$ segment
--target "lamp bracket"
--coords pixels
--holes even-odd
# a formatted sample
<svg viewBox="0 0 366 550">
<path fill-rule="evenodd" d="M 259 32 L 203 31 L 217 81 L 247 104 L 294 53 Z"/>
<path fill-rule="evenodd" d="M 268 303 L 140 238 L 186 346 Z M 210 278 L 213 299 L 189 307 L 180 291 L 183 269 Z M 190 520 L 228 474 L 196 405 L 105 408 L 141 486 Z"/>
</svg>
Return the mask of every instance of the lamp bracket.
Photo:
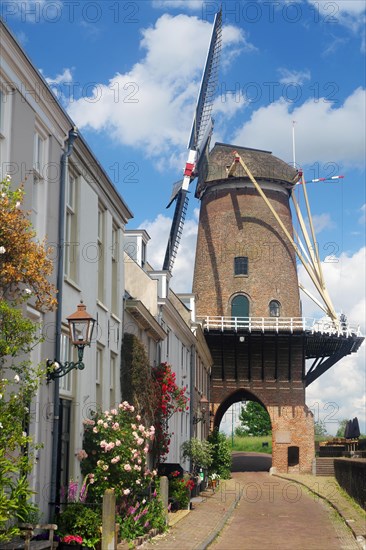
<svg viewBox="0 0 366 550">
<path fill-rule="evenodd" d="M 46 364 L 47 366 L 47 381 L 49 381 L 61 378 L 69 373 L 72 369 L 84 370 L 85 366 L 82 360 L 83 359 L 84 345 L 78 345 L 78 361 L 76 362 L 70 361 L 72 362 L 66 361 L 62 363 L 56 359 L 52 360 L 47 360 Z M 52 368 L 55 364 L 59 365 L 55 368 Z"/>
</svg>

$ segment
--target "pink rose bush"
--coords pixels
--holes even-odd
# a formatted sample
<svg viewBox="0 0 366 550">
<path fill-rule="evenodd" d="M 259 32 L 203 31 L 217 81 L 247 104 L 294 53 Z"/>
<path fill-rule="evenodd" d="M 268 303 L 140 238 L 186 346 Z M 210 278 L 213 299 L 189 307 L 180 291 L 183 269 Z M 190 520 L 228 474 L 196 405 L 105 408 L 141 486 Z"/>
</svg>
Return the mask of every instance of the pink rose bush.
<svg viewBox="0 0 366 550">
<path fill-rule="evenodd" d="M 157 472 L 152 473 L 147 467 L 147 456 L 155 436 L 155 430 L 154 426 L 147 428 L 141 422 L 141 417 L 135 413 L 134 407 L 125 401 L 116 408 L 108 411 L 94 413 L 93 417 L 84 423 L 84 439 L 83 452 L 78 453 L 83 474 L 88 475 L 92 474 L 93 484 L 89 484 L 89 495 L 96 500 L 100 501 L 105 490 L 111 488 L 115 490 L 117 502 L 123 503 L 128 498 L 129 500 L 150 486 Z"/>
</svg>

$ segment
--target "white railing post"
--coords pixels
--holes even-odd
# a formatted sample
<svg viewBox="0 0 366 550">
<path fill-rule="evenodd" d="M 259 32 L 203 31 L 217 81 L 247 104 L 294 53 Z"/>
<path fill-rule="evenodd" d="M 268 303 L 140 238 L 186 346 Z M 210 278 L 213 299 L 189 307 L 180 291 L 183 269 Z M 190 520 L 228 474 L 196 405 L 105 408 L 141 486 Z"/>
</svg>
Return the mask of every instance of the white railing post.
<svg viewBox="0 0 366 550">
<path fill-rule="evenodd" d="M 222 315 L 221 320 L 221 330 L 223 333 L 224 329 L 224 318 Z"/>
</svg>

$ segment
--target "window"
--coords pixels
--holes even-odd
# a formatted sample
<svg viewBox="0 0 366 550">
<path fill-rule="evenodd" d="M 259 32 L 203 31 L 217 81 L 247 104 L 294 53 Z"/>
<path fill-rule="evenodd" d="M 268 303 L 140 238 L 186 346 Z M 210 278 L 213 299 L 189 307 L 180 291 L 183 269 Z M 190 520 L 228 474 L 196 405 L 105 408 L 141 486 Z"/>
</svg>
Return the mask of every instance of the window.
<svg viewBox="0 0 366 550">
<path fill-rule="evenodd" d="M 73 360 L 73 350 L 72 345 L 69 338 L 67 334 L 61 334 L 61 363 L 69 362 Z M 60 378 L 60 391 L 61 393 L 70 395 L 72 392 L 72 380 L 73 372 L 71 371 L 66 375 Z"/>
<path fill-rule="evenodd" d="M 248 257 L 235 257 L 234 260 L 234 274 L 235 276 L 242 275 L 248 275 Z"/>
<path fill-rule="evenodd" d="M 271 317 L 279 317 L 280 315 L 281 303 L 276 300 L 272 300 L 269 304 L 269 313 Z"/>
<path fill-rule="evenodd" d="M 33 160 L 33 169 L 39 174 L 41 174 L 43 167 L 44 145 L 44 141 L 41 137 L 38 132 L 35 132 L 34 137 Z"/>
<path fill-rule="evenodd" d="M 116 391 L 115 384 L 115 380 L 116 366 L 117 362 L 115 354 L 111 353 L 110 360 L 110 407 L 113 408 L 116 404 L 115 389 Z"/>
<path fill-rule="evenodd" d="M 4 97 L 5 97 L 2 91 L 0 89 L 0 133 L 2 133 L 3 125 L 3 109 Z"/>
<path fill-rule="evenodd" d="M 66 214 L 65 237 L 65 275 L 76 282 L 77 276 L 77 244 L 76 240 L 77 230 L 77 180 L 75 174 L 70 170 L 68 174 L 66 196 Z"/>
<path fill-rule="evenodd" d="M 234 317 L 249 317 L 249 302 L 248 298 L 244 295 L 239 295 L 234 297 L 231 303 L 231 316 Z"/>
<path fill-rule="evenodd" d="M 97 348 L 96 357 L 96 372 L 95 376 L 96 388 L 96 403 L 98 408 L 103 408 L 103 383 L 102 385 L 103 379 L 103 352 L 102 348 Z"/>
<path fill-rule="evenodd" d="M 170 329 L 167 329 L 166 346 L 166 356 L 169 357 L 170 349 L 170 341 L 171 333 Z"/>
<path fill-rule="evenodd" d="M 119 311 L 119 297 L 118 274 L 118 227 L 113 224 L 112 231 L 112 251 L 111 255 L 112 267 L 112 288 L 111 290 L 112 294 L 112 298 L 111 309 L 114 314 L 118 315 Z"/>
<path fill-rule="evenodd" d="M 13 96 L 10 85 L 4 83 L 2 90 L 0 87 L 0 179 L 4 178 L 9 170 L 10 154 L 10 141 L 12 125 L 11 124 L 11 117 Z"/>
<path fill-rule="evenodd" d="M 98 299 L 102 302 L 104 302 L 104 253 L 105 237 L 104 239 L 105 231 L 104 227 L 105 221 L 105 213 L 103 207 L 99 204 L 98 213 Z"/>
<path fill-rule="evenodd" d="M 141 259 L 141 267 L 143 268 L 145 267 L 146 259 L 146 243 L 142 242 Z"/>
</svg>

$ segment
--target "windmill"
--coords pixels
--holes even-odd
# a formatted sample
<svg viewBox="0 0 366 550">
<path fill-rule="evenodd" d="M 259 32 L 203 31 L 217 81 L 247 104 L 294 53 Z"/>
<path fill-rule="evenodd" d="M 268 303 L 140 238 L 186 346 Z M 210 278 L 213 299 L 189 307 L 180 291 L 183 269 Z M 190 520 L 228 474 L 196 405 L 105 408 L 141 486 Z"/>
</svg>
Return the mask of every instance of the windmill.
<svg viewBox="0 0 366 550">
<path fill-rule="evenodd" d="M 171 272 L 173 267 L 182 234 L 188 203 L 188 189 L 190 184 L 197 176 L 201 160 L 204 156 L 209 145 L 213 127 L 211 115 L 217 82 L 221 47 L 222 21 L 222 9 L 215 16 L 211 37 L 197 101 L 191 132 L 188 144 L 188 155 L 182 179 L 174 184 L 171 197 L 167 209 L 176 201 L 173 219 L 163 265 L 163 269 Z"/>
</svg>

